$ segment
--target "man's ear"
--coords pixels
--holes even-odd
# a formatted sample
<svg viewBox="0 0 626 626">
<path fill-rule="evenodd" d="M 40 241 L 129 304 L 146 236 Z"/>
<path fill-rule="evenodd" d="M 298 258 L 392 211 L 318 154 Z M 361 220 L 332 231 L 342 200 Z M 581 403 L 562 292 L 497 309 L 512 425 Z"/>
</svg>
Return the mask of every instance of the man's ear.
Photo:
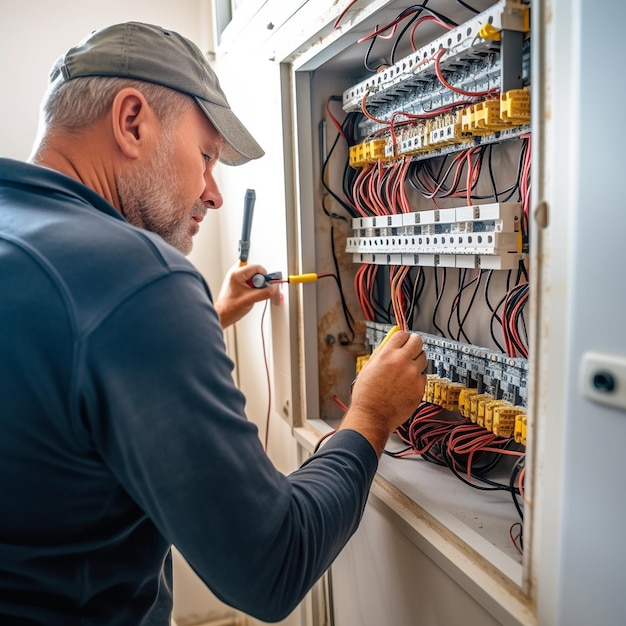
<svg viewBox="0 0 626 626">
<path fill-rule="evenodd" d="M 150 149 L 153 143 L 158 136 L 160 124 L 153 110 L 149 105 L 141 92 L 137 89 L 128 87 L 119 91 L 114 98 L 110 112 L 113 136 L 120 149 L 128 158 L 135 159 L 140 157 L 146 149 Z"/>
</svg>

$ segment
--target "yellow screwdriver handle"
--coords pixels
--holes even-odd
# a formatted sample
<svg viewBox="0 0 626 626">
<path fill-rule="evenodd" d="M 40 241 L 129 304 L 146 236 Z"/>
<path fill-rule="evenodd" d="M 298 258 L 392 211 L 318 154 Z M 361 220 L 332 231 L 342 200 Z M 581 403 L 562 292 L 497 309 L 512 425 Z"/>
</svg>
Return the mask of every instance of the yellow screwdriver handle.
<svg viewBox="0 0 626 626">
<path fill-rule="evenodd" d="M 393 334 L 395 334 L 401 328 L 397 325 L 393 325 L 395 326 L 392 326 L 376 349 L 377 350 L 381 349 L 389 340 Z"/>
<path fill-rule="evenodd" d="M 288 282 L 291 284 L 299 284 L 315 282 L 318 279 L 318 275 L 315 273 L 307 273 L 309 274 L 289 275 L 288 278 Z"/>
</svg>

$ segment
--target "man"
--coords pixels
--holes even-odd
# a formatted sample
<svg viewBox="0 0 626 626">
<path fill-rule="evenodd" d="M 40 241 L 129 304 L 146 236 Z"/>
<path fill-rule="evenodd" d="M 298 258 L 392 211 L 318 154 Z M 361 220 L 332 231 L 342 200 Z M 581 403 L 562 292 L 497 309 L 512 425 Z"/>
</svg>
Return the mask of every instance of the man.
<svg viewBox="0 0 626 626">
<path fill-rule="evenodd" d="M 213 174 L 218 161 L 237 166 L 264 153 L 230 109 L 217 79 L 196 46 L 176 33 L 152 25 L 127 23 L 95 31 L 55 64 L 44 105 L 42 130 L 30 164 L 2 159 L 0 165 L 0 624 L 167 624 L 171 611 L 170 547 L 174 543 L 207 585 L 224 601 L 262 619 L 277 620 L 289 613 L 334 559 L 358 525 L 380 454 L 391 431 L 408 419 L 424 393 L 426 360 L 419 337 L 399 331 L 371 360 L 356 380 L 350 407 L 337 433 L 297 471 L 285 477 L 266 458 L 255 426 L 245 418 L 244 399 L 234 385 L 220 329 L 242 317 L 255 303 L 273 292 L 248 288 L 245 278 L 265 268 L 254 266 L 233 269 L 214 305 L 206 283 L 185 257 L 207 209 L 223 205 Z"/>
</svg>

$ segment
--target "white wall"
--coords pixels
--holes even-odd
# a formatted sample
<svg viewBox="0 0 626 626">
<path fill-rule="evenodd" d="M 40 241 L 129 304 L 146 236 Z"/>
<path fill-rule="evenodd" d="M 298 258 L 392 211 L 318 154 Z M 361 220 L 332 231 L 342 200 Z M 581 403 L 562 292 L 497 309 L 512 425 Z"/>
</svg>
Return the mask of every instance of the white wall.
<svg viewBox="0 0 626 626">
<path fill-rule="evenodd" d="M 209 30 L 208 9 L 209 3 L 203 0 L 109 0 L 105 2 L 70 0 L 56 3 L 49 0 L 28 0 L 24 2 L 6 1 L 2 3 L 0 26 L 0 82 L 3 86 L 0 102 L 0 155 L 25 160 L 28 156 L 36 133 L 39 104 L 46 88 L 48 73 L 57 57 L 88 34 L 91 30 L 118 22 L 134 20 L 159 24 L 177 31 L 201 45 L 205 45 Z"/>
</svg>

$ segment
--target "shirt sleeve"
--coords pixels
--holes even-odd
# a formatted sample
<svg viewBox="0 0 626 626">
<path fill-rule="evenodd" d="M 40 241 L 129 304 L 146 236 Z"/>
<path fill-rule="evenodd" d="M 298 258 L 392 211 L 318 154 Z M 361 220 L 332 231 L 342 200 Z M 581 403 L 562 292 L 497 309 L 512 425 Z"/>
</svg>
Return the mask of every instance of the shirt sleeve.
<svg viewBox="0 0 626 626">
<path fill-rule="evenodd" d="M 275 621 L 288 615 L 330 564 L 359 525 L 378 459 L 371 445 L 357 431 L 341 431 L 288 477 L 277 471 L 264 453 L 255 425 L 245 417 L 245 400 L 232 379 L 233 364 L 226 353 L 220 323 L 203 282 L 194 274 L 181 272 L 157 279 L 125 299 L 100 322 L 83 341 L 78 376 L 81 396 L 76 402 L 85 433 L 121 485 L 169 542 L 173 543 L 208 586 L 220 599 L 264 621 Z"/>
</svg>

